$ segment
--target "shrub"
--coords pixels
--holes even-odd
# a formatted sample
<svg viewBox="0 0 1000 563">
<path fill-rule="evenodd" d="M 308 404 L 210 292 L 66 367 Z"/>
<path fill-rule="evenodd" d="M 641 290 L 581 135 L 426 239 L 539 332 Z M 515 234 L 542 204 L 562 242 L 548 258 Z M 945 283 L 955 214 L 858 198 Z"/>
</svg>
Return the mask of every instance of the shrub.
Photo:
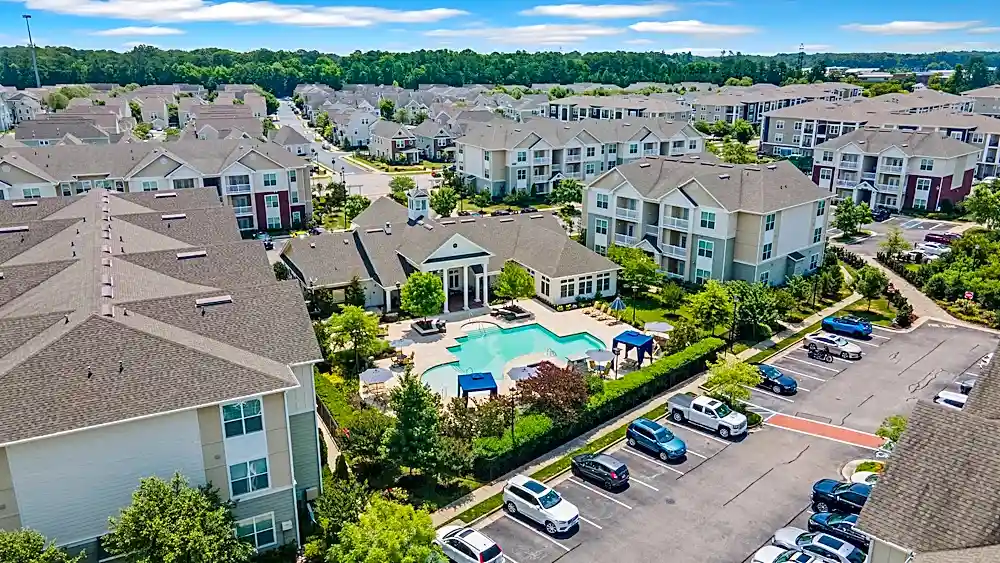
<svg viewBox="0 0 1000 563">
<path fill-rule="evenodd" d="M 553 427 L 553 420 L 544 414 L 531 414 L 515 418 L 514 427 L 514 435 L 517 443 L 521 444 L 540 437 L 550 432 Z M 478 458 L 489 458 L 496 457 L 509 452 L 513 449 L 510 432 L 506 432 L 497 437 L 482 437 L 474 440 L 474 455 Z"/>
<path fill-rule="evenodd" d="M 885 465 L 883 462 L 875 461 L 866 461 L 861 463 L 856 467 L 855 472 L 872 472 L 881 473 L 884 469 Z"/>
</svg>

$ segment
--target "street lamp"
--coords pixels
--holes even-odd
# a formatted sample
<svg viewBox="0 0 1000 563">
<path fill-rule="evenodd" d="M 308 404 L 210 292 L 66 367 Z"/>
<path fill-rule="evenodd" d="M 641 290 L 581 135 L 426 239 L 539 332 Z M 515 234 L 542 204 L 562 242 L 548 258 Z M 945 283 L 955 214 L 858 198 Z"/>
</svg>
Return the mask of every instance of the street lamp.
<svg viewBox="0 0 1000 563">
<path fill-rule="evenodd" d="M 632 324 L 635 328 L 636 324 L 636 309 L 637 295 L 638 285 L 631 285 L 633 300 L 632 306 L 633 310 L 633 320 Z"/>
<path fill-rule="evenodd" d="M 618 379 L 618 358 L 622 350 L 616 347 L 611 350 L 614 355 L 613 366 L 615 373 L 615 378 Z"/>
<path fill-rule="evenodd" d="M 40 78 L 37 64 L 35 48 L 32 37 L 30 27 L 30 20 L 32 16 L 29 14 L 23 14 L 22 17 L 25 20 L 28 34 L 31 57 L 34 74 L 37 88 L 41 88 Z"/>
<path fill-rule="evenodd" d="M 344 229 L 346 230 L 348 227 L 346 216 L 346 196 L 349 195 L 347 189 L 345 177 L 345 168 L 346 167 L 342 166 L 341 171 L 341 182 L 344 189 L 345 198 L 345 202 L 342 202 L 342 207 L 344 222 Z"/>
<path fill-rule="evenodd" d="M 734 307 L 733 308 L 733 315 L 731 324 L 730 335 L 730 353 L 732 353 L 734 349 L 734 343 L 736 331 L 737 316 L 738 314 L 739 298 L 734 295 L 733 300 Z"/>
</svg>

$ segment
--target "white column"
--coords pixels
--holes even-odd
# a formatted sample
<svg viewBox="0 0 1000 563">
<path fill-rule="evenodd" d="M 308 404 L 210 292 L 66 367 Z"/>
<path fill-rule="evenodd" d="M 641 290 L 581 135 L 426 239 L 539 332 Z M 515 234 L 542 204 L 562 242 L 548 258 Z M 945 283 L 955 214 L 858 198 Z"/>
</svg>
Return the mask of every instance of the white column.
<svg viewBox="0 0 1000 563">
<path fill-rule="evenodd" d="M 469 268 L 467 264 L 463 268 L 463 281 L 462 285 L 463 303 L 463 310 L 469 310 L 468 289 L 468 274 Z"/>
<path fill-rule="evenodd" d="M 449 313 L 449 302 L 448 273 L 448 269 L 441 270 L 442 274 L 442 278 L 445 296 L 443 308 L 443 313 Z"/>
<path fill-rule="evenodd" d="M 476 274 L 475 283 L 475 300 L 481 302 L 482 300 L 480 296 L 481 292 L 481 278 Z"/>
</svg>

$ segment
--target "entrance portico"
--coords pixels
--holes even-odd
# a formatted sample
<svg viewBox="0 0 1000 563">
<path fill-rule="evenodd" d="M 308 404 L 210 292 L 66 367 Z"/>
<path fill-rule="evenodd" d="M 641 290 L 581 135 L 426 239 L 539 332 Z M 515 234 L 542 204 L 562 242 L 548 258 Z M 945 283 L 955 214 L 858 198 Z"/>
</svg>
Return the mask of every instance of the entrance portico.
<svg viewBox="0 0 1000 563">
<path fill-rule="evenodd" d="M 470 292 L 472 296 L 471 302 L 481 304 L 486 301 L 485 297 L 488 293 L 487 276 L 482 273 L 486 271 L 488 258 L 483 258 L 477 262 L 464 263 L 435 270 L 429 270 L 435 272 L 442 280 L 446 296 L 443 308 L 443 313 L 449 313 L 454 307 L 459 307 L 463 310 L 470 309 Z M 458 262 L 466 262 L 466 260 L 458 260 Z"/>
</svg>

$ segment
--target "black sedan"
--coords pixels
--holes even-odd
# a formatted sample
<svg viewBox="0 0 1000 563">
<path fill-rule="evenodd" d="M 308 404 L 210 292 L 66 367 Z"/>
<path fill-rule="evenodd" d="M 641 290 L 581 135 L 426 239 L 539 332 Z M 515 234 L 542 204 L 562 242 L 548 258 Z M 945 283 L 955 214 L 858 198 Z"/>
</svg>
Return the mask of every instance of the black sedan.
<svg viewBox="0 0 1000 563">
<path fill-rule="evenodd" d="M 761 381 L 757 386 L 771 391 L 776 394 L 783 395 L 791 395 L 797 393 L 797 384 L 796 380 L 786 375 L 777 368 L 773 366 L 765 364 L 753 364 L 757 369 L 761 376 Z"/>
<path fill-rule="evenodd" d="M 810 532 L 825 533 L 847 542 L 864 551 L 868 551 L 870 539 L 866 535 L 855 528 L 859 517 L 857 514 L 840 514 L 829 512 L 814 513 L 810 518 L 807 525 Z"/>
<path fill-rule="evenodd" d="M 833 512 L 849 514 L 859 514 L 862 508 L 867 501 L 871 493 L 871 486 L 867 484 L 844 482 L 828 479 L 823 479 L 813 484 L 812 499 L 812 504 L 815 512 Z"/>
<path fill-rule="evenodd" d="M 629 472 L 627 466 L 619 460 L 606 454 L 587 454 L 576 455 L 571 462 L 571 469 L 573 474 L 578 477 L 587 479 L 601 484 L 607 489 L 616 489 L 625 486 L 629 479 Z"/>
</svg>

